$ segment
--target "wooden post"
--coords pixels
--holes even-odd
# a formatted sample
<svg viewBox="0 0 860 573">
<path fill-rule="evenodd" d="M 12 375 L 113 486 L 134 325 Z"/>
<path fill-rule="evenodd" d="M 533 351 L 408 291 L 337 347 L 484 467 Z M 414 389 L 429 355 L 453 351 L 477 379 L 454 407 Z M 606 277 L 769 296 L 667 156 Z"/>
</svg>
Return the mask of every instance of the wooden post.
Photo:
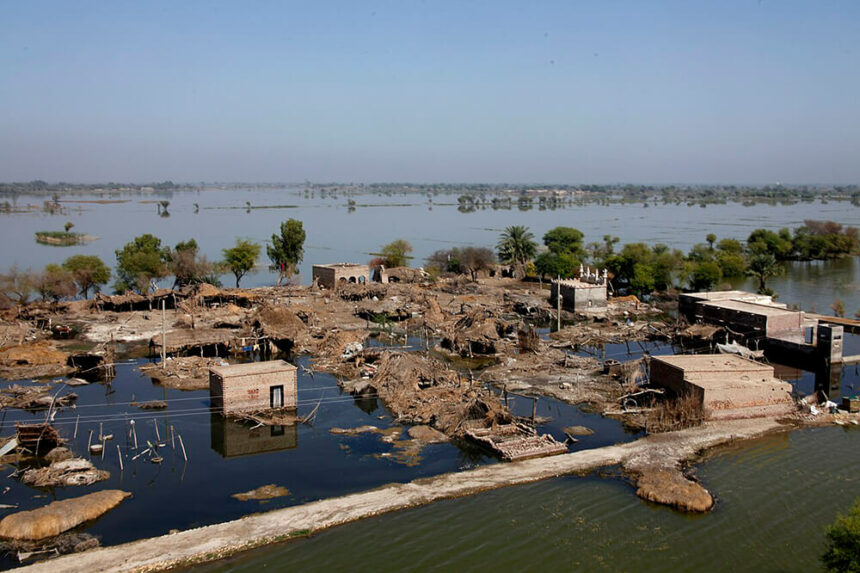
<svg viewBox="0 0 860 573">
<path fill-rule="evenodd" d="M 93 430 L 91 429 L 89 432 L 87 448 L 88 453 L 89 452 L 91 443 L 91 439 L 93 434 Z"/>
<path fill-rule="evenodd" d="M 118 458 L 121 471 L 123 471 L 124 468 L 123 467 L 122 457 L 120 447 L 118 444 L 116 446 L 118 454 Z"/>
<path fill-rule="evenodd" d="M 75 426 L 74 431 L 73 439 L 76 439 L 78 429 L 79 415 L 76 418 Z"/>
<path fill-rule="evenodd" d="M 180 443 L 181 448 L 185 461 L 188 461 L 188 458 L 181 435 L 178 435 L 178 436 Z"/>
<path fill-rule="evenodd" d="M 133 437 L 133 445 L 135 452 L 138 448 L 138 446 L 136 434 L 135 424 L 134 420 L 131 420 L 130 423 L 131 425 L 131 429 Z"/>
<path fill-rule="evenodd" d="M 533 425 L 534 424 L 536 419 L 536 413 L 537 397 L 533 397 L 532 419 L 532 421 Z"/>
<path fill-rule="evenodd" d="M 157 442 L 160 442 L 160 436 L 158 428 L 157 419 L 154 418 L 153 420 L 154 424 Z"/>
<path fill-rule="evenodd" d="M 509 405 L 508 395 L 506 383 L 503 388 L 503 390 L 505 406 L 507 408 Z"/>
</svg>

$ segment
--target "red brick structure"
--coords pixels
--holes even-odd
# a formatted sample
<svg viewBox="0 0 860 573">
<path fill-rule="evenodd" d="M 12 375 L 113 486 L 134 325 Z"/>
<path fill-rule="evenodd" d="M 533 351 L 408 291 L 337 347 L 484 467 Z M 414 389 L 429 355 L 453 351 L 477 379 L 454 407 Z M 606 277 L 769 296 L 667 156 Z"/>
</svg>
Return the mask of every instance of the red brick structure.
<svg viewBox="0 0 860 573">
<path fill-rule="evenodd" d="M 264 410 L 274 408 L 297 409 L 297 371 L 296 367 L 282 360 L 213 367 L 210 368 L 210 404 L 213 411 L 225 414 Z"/>
</svg>

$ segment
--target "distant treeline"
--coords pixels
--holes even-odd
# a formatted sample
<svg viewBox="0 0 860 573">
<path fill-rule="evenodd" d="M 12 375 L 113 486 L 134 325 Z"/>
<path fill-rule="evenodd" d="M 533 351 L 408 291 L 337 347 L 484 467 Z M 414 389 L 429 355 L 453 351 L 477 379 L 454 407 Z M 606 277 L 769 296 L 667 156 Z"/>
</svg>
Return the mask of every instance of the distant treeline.
<svg viewBox="0 0 860 573">
<path fill-rule="evenodd" d="M 54 195 L 92 193 L 127 192 L 139 192 L 143 193 L 157 191 L 174 191 L 196 189 L 196 185 L 178 184 L 169 181 L 141 184 L 119 183 L 114 182 L 87 184 L 59 182 L 55 183 L 49 183 L 40 179 L 28 182 L 22 182 L 0 183 L 0 196 L 31 195 Z"/>
</svg>

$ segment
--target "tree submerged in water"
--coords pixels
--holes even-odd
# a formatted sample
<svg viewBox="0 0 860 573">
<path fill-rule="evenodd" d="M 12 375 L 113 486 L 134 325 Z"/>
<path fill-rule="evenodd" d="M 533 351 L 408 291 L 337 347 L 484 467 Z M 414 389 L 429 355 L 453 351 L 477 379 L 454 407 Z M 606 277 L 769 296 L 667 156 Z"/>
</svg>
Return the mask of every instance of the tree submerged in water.
<svg viewBox="0 0 860 573">
<path fill-rule="evenodd" d="M 860 500 L 856 500 L 848 515 L 839 515 L 833 524 L 827 527 L 826 533 L 827 543 L 827 549 L 821 558 L 826 570 L 836 572 L 860 572 Z"/>
</svg>

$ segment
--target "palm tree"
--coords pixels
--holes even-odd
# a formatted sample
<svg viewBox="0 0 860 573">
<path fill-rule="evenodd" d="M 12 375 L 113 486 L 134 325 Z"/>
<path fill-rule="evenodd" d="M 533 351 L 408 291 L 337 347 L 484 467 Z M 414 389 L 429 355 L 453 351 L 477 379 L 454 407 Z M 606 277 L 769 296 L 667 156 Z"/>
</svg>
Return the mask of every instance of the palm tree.
<svg viewBox="0 0 860 573">
<path fill-rule="evenodd" d="M 768 253 L 762 253 L 750 257 L 747 274 L 756 278 L 759 282 L 758 292 L 762 295 L 770 293 L 766 287 L 766 280 L 774 276 L 781 275 L 783 268 L 772 254 Z"/>
<path fill-rule="evenodd" d="M 534 236 L 527 227 L 516 225 L 507 227 L 501 235 L 500 240 L 497 246 L 500 262 L 507 264 L 518 264 L 523 265 L 535 256 L 537 244 L 534 240 Z"/>
</svg>

